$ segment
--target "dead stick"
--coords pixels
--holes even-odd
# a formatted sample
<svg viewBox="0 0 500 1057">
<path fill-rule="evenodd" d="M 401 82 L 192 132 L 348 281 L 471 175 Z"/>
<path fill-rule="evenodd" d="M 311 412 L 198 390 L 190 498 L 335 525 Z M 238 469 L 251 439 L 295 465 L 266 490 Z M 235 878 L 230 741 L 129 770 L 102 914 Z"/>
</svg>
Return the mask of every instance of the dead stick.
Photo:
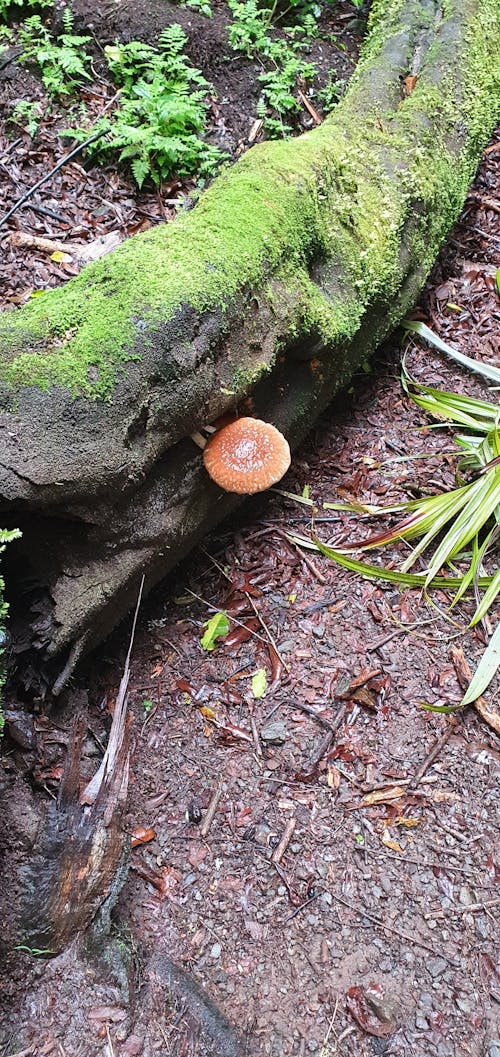
<svg viewBox="0 0 500 1057">
<path fill-rule="evenodd" d="M 290 547 L 294 549 L 306 566 L 322 586 L 327 585 L 328 580 L 317 568 L 312 560 L 300 549 L 298 545 L 294 543 L 284 531 L 278 529 L 278 535 L 282 538 L 286 540 Z"/>
<path fill-rule="evenodd" d="M 414 776 L 411 787 L 413 789 L 417 788 L 428 769 L 437 757 L 450 738 L 452 733 L 457 729 L 459 722 L 457 718 L 452 718 L 449 722 L 443 734 L 435 743 L 432 749 Z"/>
<path fill-rule="evenodd" d="M 200 831 L 200 835 L 204 838 L 208 835 L 216 812 L 220 801 L 223 789 L 223 784 L 220 782 L 213 794 L 206 812 Z"/>
<path fill-rule="evenodd" d="M 62 252 L 69 255 L 77 256 L 81 247 L 71 243 L 66 243 L 22 231 L 14 231 L 10 236 L 10 241 L 13 246 L 21 248 L 33 248 L 49 253 L 58 252 Z"/>
<path fill-rule="evenodd" d="M 445 918 L 451 914 L 463 914 L 469 912 L 477 912 L 495 907 L 496 906 L 500 905 L 500 898 L 496 898 L 480 903 L 474 903 L 459 907 L 451 907 L 446 911 L 431 912 L 424 915 L 424 920 Z"/>
<path fill-rule="evenodd" d="M 416 945 L 426 950 L 431 954 L 436 955 L 436 948 L 429 945 L 418 939 L 415 934 L 409 934 L 393 926 L 388 925 L 378 917 L 370 913 L 363 907 L 357 907 L 343 898 L 332 892 L 332 897 L 337 901 L 360 916 L 368 918 L 370 920 L 384 931 L 395 935 L 404 940 L 412 945 Z M 450 957 L 441 951 L 441 956 L 453 966 L 457 963 Z"/>
<path fill-rule="evenodd" d="M 257 757 L 261 757 L 263 755 L 258 732 L 254 717 L 251 715 L 250 720 L 251 728 L 255 751 Z"/>
<path fill-rule="evenodd" d="M 455 668 L 459 682 L 463 689 L 466 689 L 472 678 L 472 672 L 466 660 L 462 649 L 458 647 L 452 646 L 450 652 Z M 481 717 L 496 733 L 500 735 L 500 714 L 491 708 L 481 695 L 472 703 L 472 707 L 476 710 Z"/>
<path fill-rule="evenodd" d="M 313 718 L 324 727 L 328 730 L 332 732 L 332 722 L 325 718 L 320 714 L 317 713 L 311 706 L 296 700 L 289 700 L 287 703 L 290 708 L 301 710 Z"/>
<path fill-rule="evenodd" d="M 247 591 L 243 591 L 248 600 L 257 618 L 277 656 L 284 669 L 290 674 L 290 668 L 284 660 L 280 653 L 275 640 L 266 624 L 260 614 L 253 600 Z"/>
<path fill-rule="evenodd" d="M 300 98 L 303 104 L 306 108 L 313 119 L 316 125 L 320 125 L 323 122 L 320 116 L 305 94 L 299 89 L 298 92 Z"/>
<path fill-rule="evenodd" d="M 296 825 L 296 818 L 293 817 L 289 819 L 278 845 L 272 855 L 271 860 L 274 864 L 280 863 L 293 835 Z"/>
</svg>

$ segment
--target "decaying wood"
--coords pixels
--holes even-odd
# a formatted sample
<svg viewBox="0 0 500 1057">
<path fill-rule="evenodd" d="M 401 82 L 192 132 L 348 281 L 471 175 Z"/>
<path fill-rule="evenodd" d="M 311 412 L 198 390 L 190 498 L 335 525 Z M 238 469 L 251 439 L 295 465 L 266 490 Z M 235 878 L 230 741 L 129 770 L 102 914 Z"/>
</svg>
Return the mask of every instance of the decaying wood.
<svg viewBox="0 0 500 1057">
<path fill-rule="evenodd" d="M 75 719 L 68 748 L 65 770 L 60 784 L 57 801 L 49 807 L 48 816 L 33 857 L 25 873 L 25 902 L 23 915 L 26 944 L 54 954 L 62 951 L 76 934 L 85 930 L 105 901 L 118 895 L 125 879 L 128 842 L 122 823 L 127 794 L 129 775 L 129 743 L 127 717 L 127 703 L 131 654 L 142 591 L 141 584 L 127 656 L 116 700 L 108 744 L 100 766 L 93 778 L 81 789 L 81 757 L 86 728 L 85 718 L 80 716 Z"/>
</svg>

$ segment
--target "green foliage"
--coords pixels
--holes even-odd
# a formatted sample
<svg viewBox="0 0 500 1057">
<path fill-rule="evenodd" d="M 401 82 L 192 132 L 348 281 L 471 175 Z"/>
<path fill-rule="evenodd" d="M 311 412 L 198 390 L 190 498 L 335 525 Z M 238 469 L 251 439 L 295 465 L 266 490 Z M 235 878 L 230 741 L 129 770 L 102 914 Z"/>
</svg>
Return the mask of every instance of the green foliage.
<svg viewBox="0 0 500 1057">
<path fill-rule="evenodd" d="M 14 107 L 9 117 L 9 122 L 17 125 L 25 130 L 32 139 L 34 138 L 38 129 L 40 121 L 43 115 L 42 105 L 38 102 L 20 101 Z"/>
<path fill-rule="evenodd" d="M 148 176 L 157 185 L 174 173 L 180 176 L 198 174 L 203 177 L 212 174 L 224 156 L 219 150 L 203 141 L 209 84 L 183 53 L 187 38 L 180 25 L 172 24 L 160 34 L 158 49 L 138 41 L 106 48 L 108 64 L 114 79 L 121 89 L 117 106 L 111 115 L 89 128 L 67 129 L 64 134 L 82 140 L 100 130 L 108 134 L 90 150 L 96 156 L 104 160 L 117 153 L 119 160 L 128 162 L 139 188 Z"/>
<path fill-rule="evenodd" d="M 257 0 L 227 0 L 234 18 L 229 31 L 229 42 L 233 50 L 242 52 L 249 58 L 258 58 L 266 68 L 258 77 L 262 90 L 257 109 L 257 116 L 263 119 L 265 132 L 269 138 L 280 138 L 292 132 L 290 119 L 302 109 L 296 93 L 299 84 L 304 86 L 315 78 L 317 68 L 300 54 L 307 47 L 317 31 L 317 23 L 311 11 L 312 5 L 292 4 L 285 11 L 294 10 L 295 16 L 301 15 L 301 23 L 287 28 L 284 36 L 273 35 L 272 20 L 276 13 L 276 5 L 269 7 L 259 4 Z"/>
<path fill-rule="evenodd" d="M 323 112 L 328 114 L 336 107 L 346 88 L 346 83 L 341 80 L 337 80 L 333 74 L 330 74 L 324 87 L 318 93 L 318 98 L 321 103 Z"/>
<path fill-rule="evenodd" d="M 389 528 L 329 549 L 315 539 L 314 548 L 348 568 L 368 577 L 421 587 L 425 590 L 445 586 L 456 589 L 453 606 L 468 592 L 484 589 L 483 598 L 476 597 L 476 608 L 470 626 L 477 624 L 492 606 L 500 591 L 500 570 L 484 576 L 483 566 L 487 556 L 497 546 L 500 533 L 500 407 L 495 404 L 425 386 L 412 380 L 403 369 L 403 386 L 409 396 L 441 422 L 451 427 L 465 428 L 467 432 L 456 436 L 456 442 L 463 455 L 457 466 L 458 488 L 389 508 L 371 508 L 369 513 L 384 516 L 397 510 L 404 513 L 404 519 Z M 414 539 L 418 540 L 398 570 L 370 565 L 347 557 L 350 551 L 371 549 Z M 409 573 L 416 561 L 427 556 L 427 568 L 421 573 Z M 460 479 L 463 473 L 467 474 L 468 480 Z"/>
<path fill-rule="evenodd" d="M 226 614 L 222 612 L 217 612 L 203 625 L 206 630 L 200 640 L 200 644 L 205 651 L 212 652 L 215 648 L 218 638 L 223 638 L 228 634 L 230 625 L 229 620 Z"/>
<path fill-rule="evenodd" d="M 63 30 L 58 36 L 54 37 L 38 15 L 33 15 L 24 22 L 19 31 L 19 40 L 24 49 L 20 59 L 23 63 L 36 63 L 40 69 L 43 83 L 48 94 L 55 98 L 67 96 L 75 92 L 85 80 L 92 80 L 88 69 L 91 61 L 90 55 L 85 52 L 84 46 L 90 41 L 90 37 L 73 34 L 73 16 L 69 8 L 65 8 L 62 16 Z"/>
<path fill-rule="evenodd" d="M 186 0 L 185 6 L 186 6 L 198 12 L 208 18 L 211 18 L 213 13 L 212 10 L 210 0 Z"/>
</svg>

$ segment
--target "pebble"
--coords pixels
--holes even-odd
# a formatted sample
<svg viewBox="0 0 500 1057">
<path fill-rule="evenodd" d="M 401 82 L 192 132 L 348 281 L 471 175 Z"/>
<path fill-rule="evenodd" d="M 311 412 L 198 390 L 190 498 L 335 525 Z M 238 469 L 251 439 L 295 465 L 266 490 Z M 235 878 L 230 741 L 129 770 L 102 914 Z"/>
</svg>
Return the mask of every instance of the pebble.
<svg viewBox="0 0 500 1057">
<path fill-rule="evenodd" d="M 427 960 L 427 968 L 431 976 L 435 978 L 441 974 L 446 968 L 446 961 L 439 957 L 432 957 Z"/>
<path fill-rule="evenodd" d="M 490 928 L 489 923 L 485 915 L 479 914 L 475 919 L 475 930 L 477 938 L 481 940 L 485 940 L 489 938 L 490 934 Z"/>
<path fill-rule="evenodd" d="M 472 1013 L 475 1007 L 475 1002 L 473 998 L 465 995 L 456 998 L 456 1004 L 461 1011 L 466 1014 Z"/>
<path fill-rule="evenodd" d="M 496 1039 L 491 1041 L 488 1047 L 487 1053 L 487 1057 L 500 1057 L 500 1039 Z"/>
<path fill-rule="evenodd" d="M 418 1030 L 429 1030 L 429 1024 L 427 1020 L 423 1014 L 417 1011 L 415 1018 L 415 1025 Z"/>
<path fill-rule="evenodd" d="M 215 960 L 219 958 L 221 954 L 221 947 L 220 943 L 215 943 L 211 948 L 210 953 L 211 957 Z"/>
<path fill-rule="evenodd" d="M 262 741 L 263 741 L 269 744 L 283 744 L 287 738 L 287 729 L 286 724 L 281 721 L 278 721 L 271 723 L 261 729 L 260 734 Z"/>
</svg>

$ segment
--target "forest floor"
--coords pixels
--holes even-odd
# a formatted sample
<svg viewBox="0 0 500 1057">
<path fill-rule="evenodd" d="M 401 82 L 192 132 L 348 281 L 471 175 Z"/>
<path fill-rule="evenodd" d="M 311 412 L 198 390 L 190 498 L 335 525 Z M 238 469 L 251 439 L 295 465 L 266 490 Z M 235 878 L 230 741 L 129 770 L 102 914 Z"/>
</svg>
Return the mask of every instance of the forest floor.
<svg viewBox="0 0 500 1057">
<path fill-rule="evenodd" d="M 305 555 L 285 538 L 290 529 L 307 535 L 311 517 L 302 505 L 278 492 L 248 501 L 238 516 L 212 536 L 143 603 L 134 644 L 129 704 L 133 720 L 133 756 L 126 825 L 135 840 L 130 869 L 114 915 L 117 940 L 132 953 L 133 972 L 125 979 L 86 958 L 79 943 L 47 962 L 15 947 L 15 870 L 27 859 L 43 808 L 56 793 L 64 759 L 63 740 L 77 706 L 89 720 L 84 759 L 90 774 L 98 765 L 128 646 L 130 626 L 123 627 L 92 657 L 63 709 L 34 721 L 20 710 L 9 724 L 2 757 L 6 833 L 4 890 L 10 893 L 3 928 L 1 1057 L 131 1057 L 216 1055 L 192 1020 L 193 994 L 169 1003 L 152 967 L 152 957 L 171 959 L 194 976 L 242 1035 L 241 1055 L 374 1057 L 500 1057 L 500 976 L 498 972 L 498 786 L 500 755 L 498 739 L 472 708 L 452 719 L 422 710 L 421 703 L 455 704 L 461 693 L 449 647 L 462 646 L 472 669 L 485 648 L 484 628 L 467 630 L 473 603 L 462 602 L 449 614 L 445 594 L 433 594 L 434 607 L 413 591 L 366 581 L 318 556 Z M 447 431 L 428 429 L 429 419 L 400 390 L 401 346 L 394 340 L 323 415 L 294 457 L 282 489 L 299 496 L 306 486 L 317 504 L 339 499 L 378 503 L 407 498 L 454 483 L 456 463 Z M 500 308 L 494 279 L 500 252 L 500 130 L 488 148 L 464 209 L 423 292 L 417 313 L 464 353 L 499 364 Z M 131 231 L 143 208 L 162 216 L 161 195 L 135 197 L 123 177 L 85 172 L 63 172 L 42 202 L 72 218 L 65 232 L 96 231 L 90 202 L 110 202 L 103 230 Z M 406 364 L 413 377 L 438 387 L 485 396 L 481 382 L 411 341 Z M 61 279 L 42 255 L 23 250 L 17 294 Z M 209 654 L 199 645 L 204 623 L 219 609 L 231 616 L 231 633 Z M 326 541 L 364 531 L 341 514 L 325 512 L 316 517 L 315 530 Z M 264 697 L 252 694 L 252 676 L 264 668 L 268 679 Z M 30 222 L 53 234 L 45 219 L 31 212 Z M 135 5 L 122 3 L 121 10 L 134 19 Z M 253 116 L 242 106 L 242 128 Z"/>
</svg>

